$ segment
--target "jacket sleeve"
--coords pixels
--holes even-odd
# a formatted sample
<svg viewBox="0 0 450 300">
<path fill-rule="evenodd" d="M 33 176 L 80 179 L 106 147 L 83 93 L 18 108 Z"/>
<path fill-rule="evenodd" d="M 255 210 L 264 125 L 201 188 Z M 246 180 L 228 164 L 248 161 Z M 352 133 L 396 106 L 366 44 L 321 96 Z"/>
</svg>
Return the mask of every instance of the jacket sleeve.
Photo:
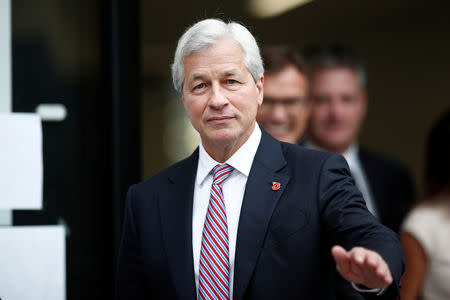
<svg viewBox="0 0 450 300">
<path fill-rule="evenodd" d="M 345 160 L 341 155 L 333 154 L 328 157 L 323 164 L 321 170 L 318 188 L 319 202 L 322 219 L 322 221 L 331 240 L 331 245 L 340 245 L 348 250 L 356 246 L 361 246 L 379 253 L 387 263 L 394 280 L 393 284 L 387 289 L 386 293 L 380 296 L 376 296 L 376 299 L 394 299 L 399 294 L 400 288 L 400 278 L 404 271 L 403 251 L 396 234 L 386 227 L 379 223 L 378 219 L 367 210 L 364 199 L 356 187 L 352 178 L 347 164 Z M 371 298 L 375 296 L 365 293 L 364 297 Z"/>
</svg>

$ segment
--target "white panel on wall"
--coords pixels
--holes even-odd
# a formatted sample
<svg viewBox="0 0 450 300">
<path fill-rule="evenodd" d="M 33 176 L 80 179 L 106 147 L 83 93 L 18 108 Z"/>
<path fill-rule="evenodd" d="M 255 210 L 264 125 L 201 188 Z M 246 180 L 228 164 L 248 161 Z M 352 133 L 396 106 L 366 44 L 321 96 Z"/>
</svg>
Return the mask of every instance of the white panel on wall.
<svg viewBox="0 0 450 300">
<path fill-rule="evenodd" d="M 0 227 L 0 298 L 6 300 L 22 300 L 26 299 L 41 300 L 64 300 L 66 296 L 65 241 L 64 226 L 18 226 L 16 227 Z"/>
<path fill-rule="evenodd" d="M 12 57 L 11 52 L 11 0 L 0 0 L 0 112 L 11 112 L 12 108 L 12 81 L 11 76 L 12 72 L 11 61 Z M 0 225 L 12 225 L 12 210 L 0 210 Z"/>
<path fill-rule="evenodd" d="M 11 55 L 11 5 L 10 0 L 0 0 L 0 112 L 10 112 L 12 109 L 12 96 L 11 61 L 12 56 Z"/>
<path fill-rule="evenodd" d="M 42 133 L 41 121 L 39 115 L 32 113 L 0 113 L 0 155 L 0 209 L 42 209 L 43 177 Z"/>
</svg>

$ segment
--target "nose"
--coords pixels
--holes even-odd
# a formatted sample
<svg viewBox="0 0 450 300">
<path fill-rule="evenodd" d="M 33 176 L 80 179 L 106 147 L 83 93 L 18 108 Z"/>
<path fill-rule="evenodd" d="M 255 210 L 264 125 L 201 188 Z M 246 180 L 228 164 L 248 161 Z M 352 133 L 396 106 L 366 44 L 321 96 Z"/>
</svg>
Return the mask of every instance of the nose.
<svg viewBox="0 0 450 300">
<path fill-rule="evenodd" d="M 208 102 L 209 106 L 215 109 L 222 109 L 227 103 L 228 105 L 228 100 L 224 92 L 219 85 L 213 85 L 211 89 L 210 97 Z"/>
<path fill-rule="evenodd" d="M 287 109 L 282 105 L 275 105 L 271 108 L 270 117 L 271 121 L 274 123 L 282 123 L 286 122 L 287 118 Z"/>
<path fill-rule="evenodd" d="M 334 101 L 331 101 L 330 110 L 331 115 L 334 117 L 340 117 L 342 114 L 344 110 L 344 106 L 339 99 L 334 99 Z"/>
</svg>

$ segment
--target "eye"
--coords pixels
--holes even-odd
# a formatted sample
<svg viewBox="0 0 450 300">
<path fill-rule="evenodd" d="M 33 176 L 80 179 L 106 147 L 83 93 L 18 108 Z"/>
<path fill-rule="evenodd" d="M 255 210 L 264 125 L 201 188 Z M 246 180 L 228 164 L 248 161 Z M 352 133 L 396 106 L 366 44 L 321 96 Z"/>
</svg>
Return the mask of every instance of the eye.
<svg viewBox="0 0 450 300">
<path fill-rule="evenodd" d="M 353 101 L 357 98 L 355 96 L 351 95 L 345 95 L 342 97 L 342 101 L 345 103 L 350 103 L 355 102 Z"/>
<path fill-rule="evenodd" d="M 205 83 L 199 83 L 201 84 L 197 84 L 194 88 L 194 90 L 197 90 L 202 89 L 206 86 Z"/>
<path fill-rule="evenodd" d="M 238 82 L 236 80 L 232 79 L 227 79 L 227 84 L 235 84 Z"/>
</svg>

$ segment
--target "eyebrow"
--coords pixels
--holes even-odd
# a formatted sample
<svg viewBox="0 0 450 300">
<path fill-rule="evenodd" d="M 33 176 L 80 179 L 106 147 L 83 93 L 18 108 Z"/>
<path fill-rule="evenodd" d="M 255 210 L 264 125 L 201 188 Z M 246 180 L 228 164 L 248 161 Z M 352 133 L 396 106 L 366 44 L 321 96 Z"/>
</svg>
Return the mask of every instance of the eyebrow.
<svg viewBox="0 0 450 300">
<path fill-rule="evenodd" d="M 229 69 L 231 70 L 226 70 L 220 73 L 220 77 L 224 77 L 233 76 L 240 74 L 240 71 L 237 69 Z M 198 80 L 204 80 L 209 77 L 205 74 L 201 73 L 195 73 L 189 78 L 188 82 L 192 82 Z"/>
<path fill-rule="evenodd" d="M 191 82 L 192 82 L 196 80 L 201 80 L 206 78 L 207 76 L 205 74 L 197 73 L 199 74 L 194 74 L 190 77 L 188 81 Z"/>
<path fill-rule="evenodd" d="M 224 77 L 233 76 L 238 74 L 240 73 L 238 69 L 232 69 L 230 70 L 226 70 L 220 74 Z"/>
</svg>

